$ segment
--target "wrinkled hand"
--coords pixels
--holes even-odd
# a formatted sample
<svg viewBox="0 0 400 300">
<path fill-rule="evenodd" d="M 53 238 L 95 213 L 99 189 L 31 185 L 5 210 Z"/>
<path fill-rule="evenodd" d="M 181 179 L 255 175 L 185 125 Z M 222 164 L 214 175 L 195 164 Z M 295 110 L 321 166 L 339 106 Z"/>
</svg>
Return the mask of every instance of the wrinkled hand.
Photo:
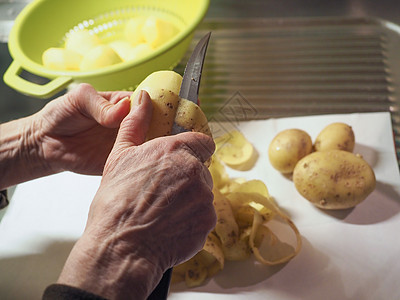
<svg viewBox="0 0 400 300">
<path fill-rule="evenodd" d="M 216 217 L 212 202 L 212 181 L 210 173 L 203 163 L 212 155 L 215 146 L 211 138 L 200 133 L 189 132 L 173 136 L 158 138 L 144 143 L 151 116 L 151 101 L 146 93 L 142 92 L 140 106 L 134 106 L 131 112 L 122 123 L 114 146 L 106 163 L 101 184 L 91 206 L 85 232 L 72 251 L 58 282 L 79 287 L 111 299 L 145 299 L 157 284 L 165 270 L 190 258 L 201 249 L 209 232 L 215 227 Z"/>
<path fill-rule="evenodd" d="M 107 158 L 114 143 L 117 132 L 121 122 L 130 111 L 130 101 L 125 98 L 130 96 L 131 92 L 98 92 L 88 84 L 81 84 L 70 92 L 48 103 L 40 112 L 35 115 L 35 128 L 42 161 L 50 171 L 49 173 L 54 173 L 65 170 L 92 175 L 101 175 Z"/>
</svg>

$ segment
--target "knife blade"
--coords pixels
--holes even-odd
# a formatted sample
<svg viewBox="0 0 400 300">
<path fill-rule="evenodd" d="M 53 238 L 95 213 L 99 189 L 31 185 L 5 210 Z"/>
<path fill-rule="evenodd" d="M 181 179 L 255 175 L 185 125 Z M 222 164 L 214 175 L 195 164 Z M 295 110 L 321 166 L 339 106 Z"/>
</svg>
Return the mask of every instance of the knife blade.
<svg viewBox="0 0 400 300">
<path fill-rule="evenodd" d="M 179 97 L 193 102 L 198 105 L 199 88 L 200 86 L 201 77 L 207 49 L 211 34 L 211 32 L 209 32 L 201 38 L 195 47 L 186 65 L 183 77 L 179 94 Z M 174 123 L 172 129 L 172 134 L 176 134 L 187 131 L 187 130 L 178 125 Z"/>
<path fill-rule="evenodd" d="M 186 65 L 180 89 L 179 97 L 189 100 L 197 104 L 200 84 L 201 76 L 211 32 L 209 32 L 199 40 L 192 53 Z M 172 273 L 172 268 L 169 268 L 163 275 L 159 283 L 146 300 L 154 300 L 167 299 Z M 186 129 L 174 123 L 172 130 L 172 134 L 188 131 Z"/>
<path fill-rule="evenodd" d="M 200 40 L 194 49 L 187 63 L 184 73 L 179 94 L 180 98 L 183 98 L 191 101 L 197 104 L 200 84 L 201 77 L 207 49 L 211 33 L 210 32 L 203 36 Z"/>
</svg>

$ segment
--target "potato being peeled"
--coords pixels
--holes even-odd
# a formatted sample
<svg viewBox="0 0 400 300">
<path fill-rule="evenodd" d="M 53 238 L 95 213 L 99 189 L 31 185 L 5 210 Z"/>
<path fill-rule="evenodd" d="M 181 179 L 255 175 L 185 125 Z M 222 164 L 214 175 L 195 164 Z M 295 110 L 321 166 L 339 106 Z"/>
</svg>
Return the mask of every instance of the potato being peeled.
<svg viewBox="0 0 400 300">
<path fill-rule="evenodd" d="M 174 124 L 188 131 L 197 131 L 212 136 L 207 119 L 200 107 L 191 101 L 179 97 L 179 93 L 182 80 L 182 76 L 174 71 L 158 71 L 151 74 L 141 82 L 132 95 L 131 98 L 132 103 L 137 95 L 142 89 L 148 92 L 153 103 L 153 114 L 149 130 L 147 136 L 147 140 L 152 139 L 157 137 L 171 135 Z"/>
<path fill-rule="evenodd" d="M 318 151 L 308 155 L 298 162 L 293 173 L 293 180 L 296 188 L 299 193 L 317 207 L 325 209 L 344 209 L 353 207 L 361 202 L 375 189 L 376 181 L 374 171 L 362 157 L 346 151 L 340 150 L 330 150 L 328 151 Z"/>
<path fill-rule="evenodd" d="M 338 123 L 333 123 L 327 126 L 320 132 L 315 141 L 314 146 L 316 151 L 321 151 L 337 149 L 352 152 L 354 148 L 355 144 L 355 136 L 351 126 L 344 123 Z"/>
<path fill-rule="evenodd" d="M 312 142 L 311 138 L 305 131 L 298 129 L 287 129 L 277 134 L 274 138 L 270 144 L 268 152 L 270 162 L 274 168 L 282 173 L 287 174 L 292 172 L 295 167 L 297 162 L 302 158 L 312 152 Z"/>
</svg>

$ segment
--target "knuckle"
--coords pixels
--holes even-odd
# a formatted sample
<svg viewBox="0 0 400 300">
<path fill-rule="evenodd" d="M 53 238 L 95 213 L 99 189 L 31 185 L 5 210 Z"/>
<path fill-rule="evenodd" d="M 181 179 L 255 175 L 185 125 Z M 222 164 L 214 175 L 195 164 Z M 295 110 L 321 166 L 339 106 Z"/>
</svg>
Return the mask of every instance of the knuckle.
<svg viewBox="0 0 400 300">
<path fill-rule="evenodd" d="M 80 92 L 86 92 L 93 89 L 93 88 L 90 84 L 86 83 L 81 83 L 77 86 L 76 90 Z"/>
</svg>

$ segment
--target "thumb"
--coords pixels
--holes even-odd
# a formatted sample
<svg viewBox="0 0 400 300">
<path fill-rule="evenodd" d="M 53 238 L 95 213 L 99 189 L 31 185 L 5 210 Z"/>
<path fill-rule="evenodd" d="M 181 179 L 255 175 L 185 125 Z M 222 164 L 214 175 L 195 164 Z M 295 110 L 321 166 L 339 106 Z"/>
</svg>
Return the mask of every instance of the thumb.
<svg viewBox="0 0 400 300">
<path fill-rule="evenodd" d="M 147 132 L 150 126 L 151 119 L 153 106 L 152 105 L 152 101 L 149 95 L 146 91 L 140 91 L 140 92 L 133 101 L 131 110 L 122 122 L 115 143 L 115 147 L 127 147 L 136 146 L 141 144 L 145 142 Z"/>
</svg>

